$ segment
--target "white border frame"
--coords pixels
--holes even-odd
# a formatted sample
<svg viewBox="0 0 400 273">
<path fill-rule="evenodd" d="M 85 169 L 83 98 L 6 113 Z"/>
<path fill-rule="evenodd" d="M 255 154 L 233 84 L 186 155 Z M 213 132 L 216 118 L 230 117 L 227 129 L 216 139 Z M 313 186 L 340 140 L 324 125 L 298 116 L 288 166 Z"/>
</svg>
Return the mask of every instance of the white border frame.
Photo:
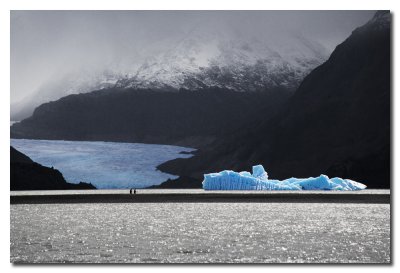
<svg viewBox="0 0 400 273">
<path fill-rule="evenodd" d="M 1 39 L 0 46 L 1 81 L 0 120 L 2 131 L 0 135 L 1 175 L 1 219 L 3 223 L 1 227 L 1 253 L 0 257 L 2 272 L 7 272 L 11 270 L 29 270 L 33 272 L 49 272 L 55 269 L 63 271 L 69 270 L 90 271 L 105 271 L 111 269 L 116 269 L 126 271 L 136 270 L 147 271 L 158 269 L 169 272 L 194 272 L 228 270 L 232 272 L 240 272 L 244 270 L 260 271 L 271 270 L 281 271 L 291 269 L 301 272 L 318 272 L 322 270 L 326 272 L 347 271 L 360 269 L 364 272 L 386 271 L 395 269 L 400 262 L 399 252 L 395 251 L 399 236 L 395 232 L 399 217 L 395 198 L 399 196 L 396 192 L 399 177 L 399 165 L 397 160 L 399 153 L 399 146 L 394 143 L 399 134 L 400 107 L 396 81 L 400 76 L 398 72 L 399 56 L 395 47 L 398 43 L 399 33 L 397 14 L 400 1 L 392 0 L 333 0 L 329 1 L 305 0 L 284 0 L 272 1 L 250 0 L 243 1 L 231 0 L 199 0 L 195 1 L 163 0 L 130 1 L 125 0 L 21 0 L 2 0 L 0 14 Z M 146 266 L 137 266 L 133 268 L 129 266 L 57 266 L 11 266 L 10 261 L 10 251 L 9 236 L 10 232 L 9 199 L 9 159 L 10 93 L 10 10 L 53 10 L 51 9 L 70 10 L 183 10 L 187 9 L 202 10 L 314 10 L 391 10 L 393 15 L 393 40 L 392 45 L 393 59 L 392 84 L 393 100 L 392 133 L 393 142 L 392 149 L 393 153 L 392 172 L 392 262 L 395 266 L 386 266 L 378 267 L 370 265 L 361 267 L 355 266 L 326 266 L 322 268 L 318 266 L 276 266 L 272 267 L 256 266 L 213 266 L 209 267 L 199 266 L 193 266 L 189 269 L 185 266 L 170 266 L 166 267 Z"/>
</svg>

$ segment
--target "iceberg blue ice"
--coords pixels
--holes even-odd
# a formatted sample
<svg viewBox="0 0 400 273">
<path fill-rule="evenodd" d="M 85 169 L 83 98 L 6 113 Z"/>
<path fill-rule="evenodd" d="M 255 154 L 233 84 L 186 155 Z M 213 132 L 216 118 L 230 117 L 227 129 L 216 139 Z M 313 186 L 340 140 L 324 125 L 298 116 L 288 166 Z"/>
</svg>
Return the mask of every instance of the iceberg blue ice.
<svg viewBox="0 0 400 273">
<path fill-rule="evenodd" d="M 330 178 L 325 175 L 320 175 L 319 177 L 301 178 L 291 178 L 284 180 L 269 180 L 267 172 L 264 169 L 262 165 L 253 166 L 253 174 L 245 171 L 241 172 L 236 172 L 227 170 L 216 173 L 204 174 L 203 188 L 206 190 L 333 190 L 346 191 L 361 190 L 366 188 L 366 185 L 349 179 L 344 179 L 336 177 L 334 178 Z"/>
</svg>

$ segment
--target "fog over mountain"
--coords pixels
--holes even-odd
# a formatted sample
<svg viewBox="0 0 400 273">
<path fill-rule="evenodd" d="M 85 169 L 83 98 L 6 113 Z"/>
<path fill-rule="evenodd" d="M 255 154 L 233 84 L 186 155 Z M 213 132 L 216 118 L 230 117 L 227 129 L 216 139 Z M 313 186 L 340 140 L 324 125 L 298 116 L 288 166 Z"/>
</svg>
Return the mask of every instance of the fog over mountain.
<svg viewBox="0 0 400 273">
<path fill-rule="evenodd" d="M 182 88 L 193 89 L 214 86 L 241 91 L 258 91 L 264 88 L 281 87 L 294 90 L 306 74 L 327 59 L 334 48 L 348 36 L 354 28 L 363 24 L 372 17 L 373 11 L 11 11 L 11 114 L 19 113 L 22 118 L 30 115 L 33 108 L 44 102 L 57 99 L 68 94 L 85 92 L 115 86 L 122 88 Z"/>
</svg>

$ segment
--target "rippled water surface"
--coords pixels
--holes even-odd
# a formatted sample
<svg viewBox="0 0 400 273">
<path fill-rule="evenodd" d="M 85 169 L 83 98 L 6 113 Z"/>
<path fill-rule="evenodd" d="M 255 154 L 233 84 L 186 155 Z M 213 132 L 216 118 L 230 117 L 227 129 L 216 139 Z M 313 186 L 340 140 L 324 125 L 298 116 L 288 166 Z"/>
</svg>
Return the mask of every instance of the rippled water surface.
<svg viewBox="0 0 400 273">
<path fill-rule="evenodd" d="M 160 263 L 164 262 L 191 263 L 235 263 L 315 262 L 332 263 L 340 262 L 375 263 L 390 262 L 390 208 L 387 204 L 262 203 L 127 203 L 125 204 L 59 204 L 11 205 L 11 262 L 60 263 L 68 262 L 79 263 Z"/>
</svg>

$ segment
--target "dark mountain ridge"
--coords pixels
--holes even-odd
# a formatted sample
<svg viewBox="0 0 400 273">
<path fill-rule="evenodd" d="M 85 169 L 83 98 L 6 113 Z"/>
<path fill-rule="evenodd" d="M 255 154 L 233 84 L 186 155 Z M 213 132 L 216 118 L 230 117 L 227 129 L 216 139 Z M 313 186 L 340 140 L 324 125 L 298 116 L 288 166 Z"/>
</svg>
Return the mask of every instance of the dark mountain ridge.
<svg viewBox="0 0 400 273">
<path fill-rule="evenodd" d="M 250 169 L 253 164 L 263 164 L 271 177 L 281 179 L 293 176 L 300 177 L 316 176 L 322 173 L 356 180 L 366 184 L 371 188 L 390 188 L 390 43 L 390 12 L 378 12 L 367 24 L 353 31 L 350 37 L 337 47 L 327 61 L 312 71 L 303 81 L 293 97 L 288 101 L 278 114 L 271 119 L 260 117 L 253 127 L 246 127 L 239 133 L 218 141 L 199 151 L 193 158 L 172 160 L 159 166 L 160 170 L 177 175 L 189 177 L 200 182 L 204 173 L 230 169 L 238 171 Z"/>
<path fill-rule="evenodd" d="M 84 69 L 85 63 L 79 65 L 71 71 L 65 72 L 58 71 L 24 99 L 11 104 L 11 119 L 17 121 L 27 118 L 32 115 L 35 108 L 44 103 L 72 94 L 86 93 L 94 90 L 109 89 L 147 89 L 169 91 L 184 89 L 201 91 L 213 88 L 227 89 L 239 92 L 264 92 L 278 87 L 292 94 L 297 88 L 302 79 L 314 68 L 326 60 L 329 55 L 329 50 L 312 38 L 299 34 L 294 35 L 290 32 L 280 32 L 278 37 L 265 40 L 251 35 L 246 38 L 228 34 L 215 29 L 208 29 L 204 31 L 194 29 L 189 33 L 181 33 L 180 38 L 169 40 L 170 45 L 165 44 L 163 48 L 150 54 L 144 50 L 142 58 L 131 59 L 129 55 L 122 59 L 115 59 L 105 67 L 99 66 Z"/>
<path fill-rule="evenodd" d="M 33 161 L 29 157 L 10 146 L 10 191 L 29 190 L 56 190 L 79 189 L 96 189 L 92 184 L 84 183 L 75 184 L 67 183 L 61 173 L 56 169 L 43 166 Z"/>
<path fill-rule="evenodd" d="M 290 95 L 279 89 L 262 92 L 238 92 L 217 88 L 211 88 L 206 90 L 196 91 L 181 90 L 174 92 L 140 89 L 111 89 L 76 95 L 71 95 L 56 101 L 44 104 L 37 108 L 31 117 L 13 125 L 11 129 L 11 138 L 82 140 L 92 140 L 170 144 L 194 147 L 199 147 L 207 145 L 216 139 L 228 135 L 237 130 L 239 125 L 253 116 L 262 112 L 264 116 L 271 116 Z"/>
</svg>

